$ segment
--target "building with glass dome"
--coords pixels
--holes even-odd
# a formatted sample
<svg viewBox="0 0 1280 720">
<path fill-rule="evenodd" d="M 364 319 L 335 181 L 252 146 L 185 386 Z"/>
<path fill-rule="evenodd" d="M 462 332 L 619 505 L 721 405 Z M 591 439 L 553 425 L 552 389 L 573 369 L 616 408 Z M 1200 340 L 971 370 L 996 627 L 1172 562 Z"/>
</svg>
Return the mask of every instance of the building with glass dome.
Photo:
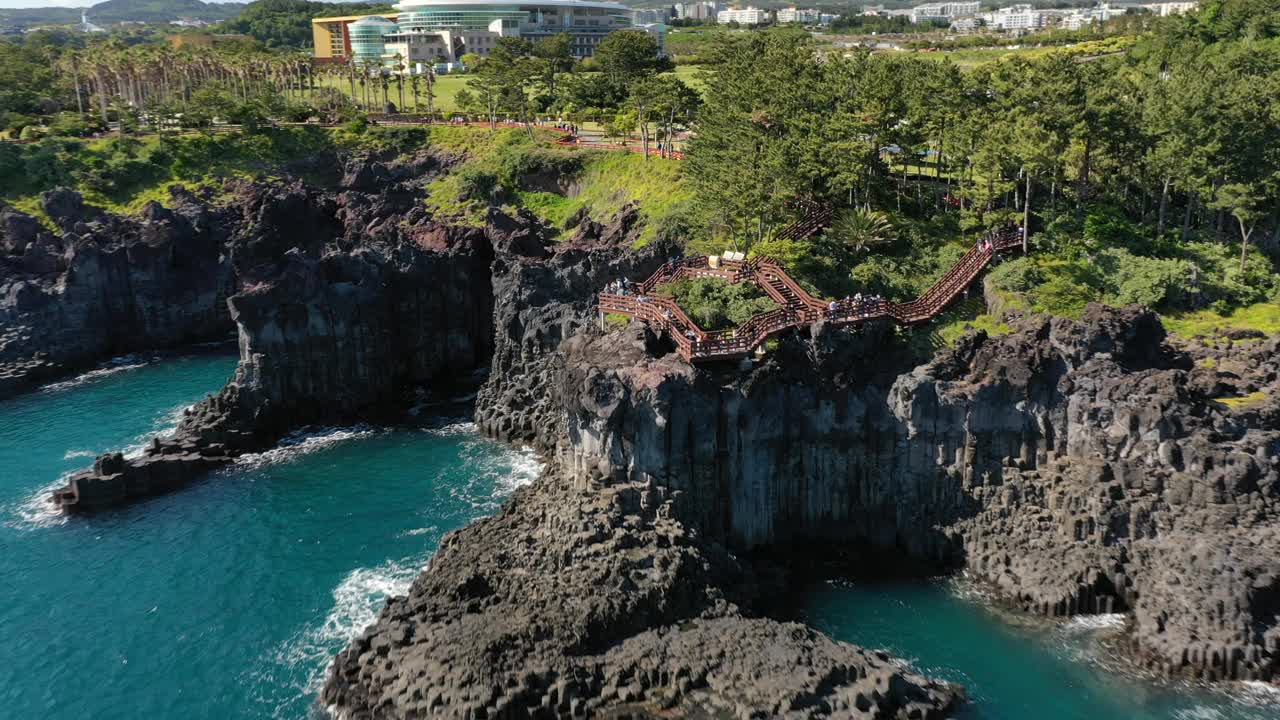
<svg viewBox="0 0 1280 720">
<path fill-rule="evenodd" d="M 633 28 L 631 10 L 618 3 L 587 0 L 538 0 L 534 2 L 495 2 L 491 0 L 402 0 L 395 14 L 374 16 L 353 16 L 317 18 L 312 21 L 315 59 L 319 62 L 355 62 L 362 65 L 370 63 L 407 71 L 424 64 L 455 61 L 468 52 L 487 57 L 500 37 L 521 37 L 533 41 L 564 33 L 572 38 L 572 53 L 577 57 L 589 57 L 605 36 L 614 30 Z M 656 35 L 661 48 L 665 26 L 657 25 L 642 28 Z"/>
</svg>

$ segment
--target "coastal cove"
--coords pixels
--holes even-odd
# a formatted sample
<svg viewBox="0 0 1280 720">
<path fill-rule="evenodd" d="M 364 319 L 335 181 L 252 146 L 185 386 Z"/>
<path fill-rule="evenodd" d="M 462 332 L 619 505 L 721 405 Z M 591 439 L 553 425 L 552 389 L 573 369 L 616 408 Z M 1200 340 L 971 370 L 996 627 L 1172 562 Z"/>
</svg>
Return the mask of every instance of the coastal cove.
<svg viewBox="0 0 1280 720">
<path fill-rule="evenodd" d="M 7 637 L 0 658 L 10 670 L 0 680 L 0 705 L 6 718 L 299 719 L 314 715 L 316 691 L 333 654 L 372 620 L 386 595 L 404 592 L 446 532 L 494 511 L 511 490 L 535 476 L 541 466 L 532 454 L 481 439 L 466 418 L 424 418 L 419 426 L 390 429 L 362 426 L 323 429 L 291 435 L 275 448 L 252 456 L 177 493 L 106 514 L 66 518 L 48 505 L 48 488 L 95 454 L 115 447 L 139 450 L 150 436 L 173 428 L 185 407 L 219 388 L 235 367 L 235 356 L 220 352 L 153 358 L 150 354 L 118 359 L 84 375 L 0 403 L 0 577 L 0 621 Z"/>
<path fill-rule="evenodd" d="M 302 720 L 317 715 L 316 691 L 333 654 L 372 621 L 385 596 L 404 592 L 446 531 L 497 510 L 507 493 L 534 478 L 541 467 L 532 455 L 481 439 L 470 422 L 453 419 L 425 421 L 422 427 L 385 430 L 364 426 L 301 433 L 181 492 L 105 514 L 67 517 L 45 509 L 45 488 L 103 448 L 138 446 L 151 434 L 172 427 L 182 410 L 230 374 L 235 359 L 219 352 L 165 357 L 138 356 L 116 361 L 85 375 L 0 404 L 0 460 L 7 469 L 1 489 L 0 556 L 6 578 L 0 621 L 20 643 L 5 643 L 11 668 L 0 686 L 0 699 L 16 718 L 226 718 Z M 1091 659 L 1101 617 L 1055 623 L 996 614 L 954 582 L 874 583 L 832 581 L 796 588 L 799 618 L 837 639 L 889 651 L 928 675 L 965 683 L 972 700 L 959 715 L 970 720 L 1109 718 L 1152 720 L 1269 720 L 1280 717 L 1276 696 L 1255 683 L 1209 692 L 1161 687 L 1112 674 Z"/>
<path fill-rule="evenodd" d="M 969 701 L 956 717 L 966 720 L 1010 720 L 1033 717 L 1042 720 L 1274 720 L 1280 717 L 1280 692 L 1264 683 L 1241 683 L 1212 690 L 1183 684 L 1159 684 L 1138 678 L 1107 650 L 1106 642 L 1124 627 L 1123 615 L 1084 616 L 1059 622 L 992 610 L 993 598 L 961 579 L 871 582 L 831 579 L 807 586 L 796 617 L 837 639 L 879 649 L 906 660 L 919 672 L 965 685 Z"/>
</svg>

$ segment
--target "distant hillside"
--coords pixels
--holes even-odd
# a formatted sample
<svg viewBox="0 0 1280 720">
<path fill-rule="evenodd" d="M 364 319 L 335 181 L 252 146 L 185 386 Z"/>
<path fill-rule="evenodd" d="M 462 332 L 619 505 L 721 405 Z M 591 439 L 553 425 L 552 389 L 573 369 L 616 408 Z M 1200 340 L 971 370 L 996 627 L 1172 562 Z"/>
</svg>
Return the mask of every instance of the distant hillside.
<svg viewBox="0 0 1280 720">
<path fill-rule="evenodd" d="M 218 30 L 222 32 L 251 35 L 270 47 L 309 48 L 312 40 L 311 19 L 315 17 L 395 12 L 391 5 L 394 0 L 379 4 L 354 2 L 344 3 L 317 2 L 313 0 L 256 0 L 242 7 L 242 12 L 219 26 Z"/>
<path fill-rule="evenodd" d="M 199 0 L 106 0 L 87 9 L 91 21 L 99 25 L 123 22 L 151 22 L 164 23 L 181 18 L 199 19 L 214 22 L 236 17 L 246 5 L 234 4 L 204 3 Z M 0 26 L 15 27 L 79 23 L 82 10 L 78 8 L 48 7 L 24 9 L 0 10 Z"/>
<path fill-rule="evenodd" d="M 210 21 L 217 21 L 234 17 L 245 8 L 243 4 L 206 3 L 199 0 L 106 0 L 93 6 L 89 11 L 89 18 L 97 24 L 127 21 L 166 22 L 181 18 L 189 18 Z"/>
<path fill-rule="evenodd" d="M 51 25 L 78 22 L 80 18 L 81 9 L 52 7 L 48 8 L 13 9 L 0 9 L 0 26 L 9 27 L 22 27 L 38 25 Z"/>
</svg>

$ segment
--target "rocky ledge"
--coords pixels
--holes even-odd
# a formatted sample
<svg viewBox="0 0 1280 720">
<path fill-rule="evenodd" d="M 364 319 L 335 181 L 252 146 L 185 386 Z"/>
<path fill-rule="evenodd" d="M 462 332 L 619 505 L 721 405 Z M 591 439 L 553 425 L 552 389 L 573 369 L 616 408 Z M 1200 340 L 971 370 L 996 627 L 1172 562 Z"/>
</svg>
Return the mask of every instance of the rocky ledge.
<svg viewBox="0 0 1280 720">
<path fill-rule="evenodd" d="M 170 209 L 152 201 L 135 217 L 114 216 L 84 203 L 78 193 L 58 188 L 42 195 L 41 208 L 57 229 L 44 228 L 35 218 L 12 208 L 0 208 L 0 399 L 29 388 L 34 384 L 76 370 L 116 354 L 173 346 L 230 335 L 233 325 L 225 309 L 226 298 L 235 291 L 234 274 L 224 248 L 237 223 L 204 200 L 177 186 L 171 189 Z"/>
<path fill-rule="evenodd" d="M 321 699 L 342 718 L 488 717 L 787 717 L 939 718 L 948 716 L 961 699 L 960 688 L 920 678 L 887 656 L 834 641 L 802 625 L 757 617 L 752 608 L 781 589 L 755 575 L 751 568 L 681 518 L 674 492 L 652 484 L 622 482 L 582 489 L 553 472 L 518 492 L 498 514 L 449 535 L 406 596 L 391 599 L 376 622 L 336 657 Z"/>
<path fill-rule="evenodd" d="M 1161 672 L 1207 680 L 1272 679 L 1280 653 L 1280 390 L 1276 372 L 1280 341 L 1255 344 L 1244 376 L 1196 365 L 1166 345 L 1159 320 L 1147 310 L 1092 307 L 1079 322 L 1028 317 L 1007 337 L 970 336 L 932 362 L 884 383 L 857 361 L 880 344 L 872 337 L 818 332 L 813 342 L 787 342 L 771 361 L 738 376 L 690 367 L 673 355 L 658 357 L 634 333 L 570 339 L 561 393 L 568 427 L 559 451 L 564 472 L 579 487 L 628 482 L 672 493 L 676 513 L 705 535 L 737 548 L 865 543 L 971 573 L 1027 611 L 1055 616 L 1104 612 L 1131 612 L 1133 648 L 1143 664 Z"/>
</svg>

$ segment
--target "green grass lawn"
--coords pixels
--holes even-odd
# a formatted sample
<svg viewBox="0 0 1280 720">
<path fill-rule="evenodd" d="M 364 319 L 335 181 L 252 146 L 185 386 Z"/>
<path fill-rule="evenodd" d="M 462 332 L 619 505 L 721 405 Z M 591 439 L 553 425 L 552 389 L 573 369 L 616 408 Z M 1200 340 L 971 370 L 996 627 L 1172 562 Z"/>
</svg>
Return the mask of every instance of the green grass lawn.
<svg viewBox="0 0 1280 720">
<path fill-rule="evenodd" d="M 1269 335 L 1280 334 L 1280 303 L 1260 303 L 1236 309 L 1226 316 L 1209 310 L 1171 314 L 1161 317 L 1167 330 L 1184 338 L 1201 337 L 1212 337 L 1229 330 L 1243 329 L 1260 331 Z"/>
</svg>

